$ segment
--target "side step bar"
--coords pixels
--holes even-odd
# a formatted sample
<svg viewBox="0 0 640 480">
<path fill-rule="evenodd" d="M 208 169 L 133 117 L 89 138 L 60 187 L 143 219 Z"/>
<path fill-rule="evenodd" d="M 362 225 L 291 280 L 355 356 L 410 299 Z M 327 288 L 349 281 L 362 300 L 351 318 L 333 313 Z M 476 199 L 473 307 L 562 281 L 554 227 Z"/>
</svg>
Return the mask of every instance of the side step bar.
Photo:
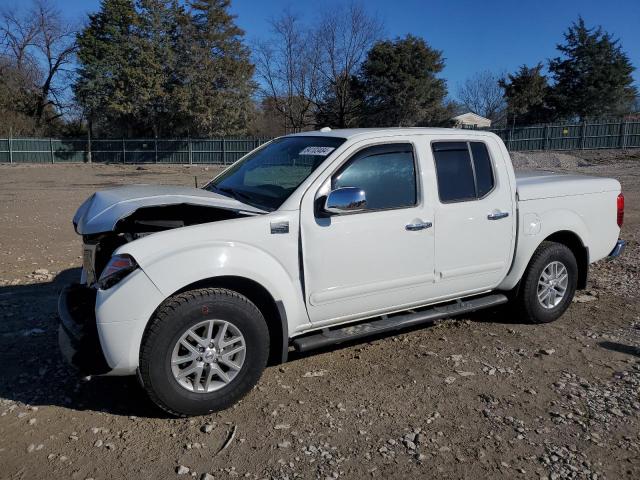
<svg viewBox="0 0 640 480">
<path fill-rule="evenodd" d="M 334 329 L 324 329 L 319 333 L 293 339 L 292 344 L 297 351 L 302 352 L 365 337 L 381 333 L 402 329 L 455 315 L 472 312 L 478 310 L 503 304 L 509 300 L 502 294 L 491 294 L 464 300 L 458 300 L 454 303 L 433 306 L 421 309 L 419 311 L 413 310 L 391 316 L 384 315 L 375 319 L 366 322 Z"/>
</svg>

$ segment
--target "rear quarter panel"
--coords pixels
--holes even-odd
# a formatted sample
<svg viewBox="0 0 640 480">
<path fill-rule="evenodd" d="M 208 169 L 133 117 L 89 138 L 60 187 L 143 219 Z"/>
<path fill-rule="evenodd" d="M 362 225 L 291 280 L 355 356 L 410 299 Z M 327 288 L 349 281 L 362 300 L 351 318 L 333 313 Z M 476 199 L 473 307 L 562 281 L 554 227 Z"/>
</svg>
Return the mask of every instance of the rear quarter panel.
<svg viewBox="0 0 640 480">
<path fill-rule="evenodd" d="M 616 200 L 620 190 L 612 191 L 521 201 L 519 203 L 518 243 L 514 260 L 510 272 L 498 288 L 505 290 L 513 288 L 521 278 L 534 252 L 545 239 L 556 232 L 567 231 L 575 233 L 589 252 L 589 262 L 592 263 L 606 257 L 614 247 L 619 237 L 620 230 L 617 224 L 617 207 Z"/>
</svg>

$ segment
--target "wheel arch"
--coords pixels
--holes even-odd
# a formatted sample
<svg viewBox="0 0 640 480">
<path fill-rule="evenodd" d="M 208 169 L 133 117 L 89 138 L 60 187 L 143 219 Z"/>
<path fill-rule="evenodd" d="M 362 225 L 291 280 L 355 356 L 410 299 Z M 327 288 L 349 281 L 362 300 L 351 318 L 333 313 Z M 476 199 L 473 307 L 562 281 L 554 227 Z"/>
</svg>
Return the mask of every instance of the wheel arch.
<svg viewBox="0 0 640 480">
<path fill-rule="evenodd" d="M 589 258 L 589 251 L 582 241 L 582 239 L 574 232 L 566 230 L 562 230 L 553 233 L 545 238 L 541 243 L 545 241 L 550 241 L 564 245 L 572 251 L 576 259 L 578 270 L 577 289 L 580 290 L 586 288 L 588 276 Z"/>
<path fill-rule="evenodd" d="M 248 298 L 258 308 L 265 318 L 270 338 L 270 350 L 268 364 L 275 365 L 286 362 L 288 354 L 288 323 L 285 309 L 282 301 L 276 301 L 269 291 L 262 285 L 254 280 L 239 276 L 215 276 L 201 279 L 183 287 L 171 294 L 168 298 L 187 291 L 203 288 L 223 288 L 234 291 Z"/>
<path fill-rule="evenodd" d="M 282 363 L 286 358 L 289 336 L 298 323 L 304 323 L 308 321 L 300 284 L 297 275 L 297 263 L 293 266 L 292 257 L 278 256 L 256 245 L 240 242 L 221 241 L 203 242 L 199 240 L 194 243 L 180 237 L 185 246 L 174 253 L 166 247 L 152 245 L 147 253 L 139 244 L 136 250 L 132 249 L 136 242 L 124 246 L 122 252 L 130 254 L 137 260 L 140 267 L 159 291 L 164 299 L 143 319 L 147 324 L 161 303 L 179 293 L 189 290 L 208 287 L 228 288 L 247 297 L 262 311 L 267 321 L 271 339 L 269 364 Z M 166 233 L 162 231 L 158 238 Z M 149 241 L 155 238 L 151 235 Z"/>
<path fill-rule="evenodd" d="M 569 248 L 575 257 L 578 268 L 577 290 L 581 290 L 586 288 L 588 276 L 589 258 L 589 251 L 588 247 L 584 245 L 582 238 L 575 232 L 568 230 L 558 230 L 544 237 L 536 244 L 531 247 L 531 253 L 526 262 L 520 265 L 517 281 L 512 282 L 510 286 L 498 289 L 508 291 L 512 295 L 518 295 L 522 281 L 522 276 L 531 262 L 533 257 L 533 253 L 545 242 L 549 241 L 561 244 Z"/>
<path fill-rule="evenodd" d="M 546 201 L 541 200 L 531 202 L 523 201 L 520 209 L 517 244 L 511 269 L 507 275 L 497 287 L 498 290 L 509 291 L 516 289 L 535 252 L 544 241 L 554 241 L 566 246 L 572 251 L 576 258 L 579 268 L 578 289 L 585 289 L 587 281 L 588 267 L 591 257 L 590 247 L 592 247 L 593 233 L 580 215 L 570 208 L 558 208 L 551 204 L 547 205 Z M 531 223 L 528 217 L 533 217 Z"/>
</svg>

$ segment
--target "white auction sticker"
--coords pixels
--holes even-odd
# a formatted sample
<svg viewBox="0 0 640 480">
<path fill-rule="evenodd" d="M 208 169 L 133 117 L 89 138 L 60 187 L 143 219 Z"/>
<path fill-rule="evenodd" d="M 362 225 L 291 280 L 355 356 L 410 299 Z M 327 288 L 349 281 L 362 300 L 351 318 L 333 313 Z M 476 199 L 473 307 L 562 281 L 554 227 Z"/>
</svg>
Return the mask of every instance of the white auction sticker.
<svg viewBox="0 0 640 480">
<path fill-rule="evenodd" d="M 336 147 L 316 146 L 308 146 L 303 149 L 298 155 L 307 155 L 326 156 L 330 154 Z"/>
</svg>

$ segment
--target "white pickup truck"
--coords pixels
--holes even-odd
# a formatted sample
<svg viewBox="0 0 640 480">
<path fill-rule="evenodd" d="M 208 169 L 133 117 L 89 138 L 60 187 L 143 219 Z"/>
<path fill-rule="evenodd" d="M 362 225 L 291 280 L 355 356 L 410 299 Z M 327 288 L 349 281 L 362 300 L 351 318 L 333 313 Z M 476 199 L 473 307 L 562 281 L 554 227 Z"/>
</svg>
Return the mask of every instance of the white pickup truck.
<svg viewBox="0 0 640 480">
<path fill-rule="evenodd" d="M 543 324 L 557 319 L 570 305 L 576 289 L 585 288 L 589 263 L 622 253 L 624 242 L 618 239 L 625 205 L 618 180 L 544 172 L 514 173 L 506 147 L 496 135 L 480 131 L 417 128 L 413 129 L 362 129 L 307 132 L 276 139 L 251 152 L 200 189 L 144 185 L 115 188 L 95 193 L 80 206 L 72 223 L 82 237 L 84 265 L 80 283 L 67 287 L 59 298 L 60 345 L 67 358 L 85 374 L 136 375 L 156 405 L 175 415 L 197 415 L 226 408 L 246 394 L 258 381 L 266 365 L 286 361 L 289 349 L 304 351 L 511 302 L 518 320 Z"/>
</svg>

